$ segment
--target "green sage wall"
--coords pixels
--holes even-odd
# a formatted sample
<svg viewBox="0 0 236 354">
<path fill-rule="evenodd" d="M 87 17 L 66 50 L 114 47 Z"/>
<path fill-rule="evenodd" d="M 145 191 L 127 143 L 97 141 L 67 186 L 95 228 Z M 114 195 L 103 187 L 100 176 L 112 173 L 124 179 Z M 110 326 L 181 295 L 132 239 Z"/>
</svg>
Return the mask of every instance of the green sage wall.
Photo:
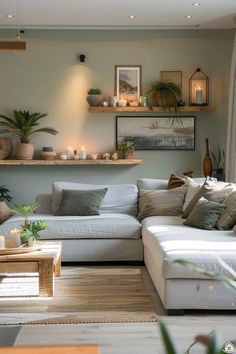
<svg viewBox="0 0 236 354">
<path fill-rule="evenodd" d="M 34 142 L 38 151 L 44 146 L 54 146 L 57 152 L 62 152 L 69 144 L 77 148 L 82 144 L 86 146 L 90 152 L 105 152 L 115 148 L 115 114 L 91 114 L 87 113 L 86 92 L 89 87 L 100 87 L 107 96 L 112 95 L 114 91 L 114 64 L 142 64 L 143 72 L 143 92 L 147 90 L 149 83 L 159 77 L 160 70 L 183 70 L 183 80 L 184 98 L 187 103 L 188 77 L 197 66 L 201 66 L 210 76 L 210 103 L 218 109 L 216 114 L 196 114 L 196 151 L 136 151 L 135 157 L 143 159 L 143 165 L 135 167 L 110 166 L 104 167 L 0 167 L 0 183 L 8 186 L 14 196 L 14 203 L 31 202 L 37 193 L 50 191 L 52 182 L 58 180 L 76 181 L 94 183 L 135 183 L 138 177 L 167 178 L 170 173 L 182 174 L 185 170 L 194 170 L 196 176 L 201 174 L 201 163 L 204 152 L 204 138 L 208 137 L 213 148 L 219 145 L 225 147 L 227 123 L 228 88 L 233 35 L 233 31 L 197 30 L 161 30 L 118 30 L 114 31 L 108 30 L 27 30 L 24 37 L 27 41 L 27 51 L 22 53 L 0 52 L 0 112 L 5 114 L 14 109 L 26 109 L 49 113 L 44 123 L 59 129 L 59 136 L 40 135 Z M 0 30 L 0 39 L 14 39 L 15 31 Z M 76 63 L 76 54 L 86 53 L 87 59 L 85 64 Z"/>
</svg>

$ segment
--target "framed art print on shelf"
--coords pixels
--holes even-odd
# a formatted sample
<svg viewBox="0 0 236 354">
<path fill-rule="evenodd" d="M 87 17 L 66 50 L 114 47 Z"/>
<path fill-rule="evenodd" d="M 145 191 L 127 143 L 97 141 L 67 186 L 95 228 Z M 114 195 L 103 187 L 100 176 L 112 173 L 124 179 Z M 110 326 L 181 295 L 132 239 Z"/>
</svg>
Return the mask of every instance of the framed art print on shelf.
<svg viewBox="0 0 236 354">
<path fill-rule="evenodd" d="M 139 97 L 141 96 L 141 84 L 142 66 L 140 65 L 115 65 L 115 96 L 117 96 L 117 99 L 123 99 L 127 100 L 128 103 L 132 101 L 139 101 Z"/>
<path fill-rule="evenodd" d="M 167 116 L 163 117 L 157 116 L 152 117 L 150 116 L 137 116 L 133 117 L 123 116 L 116 116 L 116 142 L 117 146 L 122 140 L 133 140 L 135 144 L 135 150 L 195 150 L 195 116 Z"/>
</svg>

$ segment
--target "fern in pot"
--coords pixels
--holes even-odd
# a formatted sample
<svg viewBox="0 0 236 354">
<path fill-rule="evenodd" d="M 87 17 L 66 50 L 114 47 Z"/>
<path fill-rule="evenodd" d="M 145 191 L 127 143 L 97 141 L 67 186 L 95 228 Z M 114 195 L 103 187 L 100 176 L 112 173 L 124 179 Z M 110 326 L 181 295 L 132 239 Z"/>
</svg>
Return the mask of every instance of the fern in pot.
<svg viewBox="0 0 236 354">
<path fill-rule="evenodd" d="M 46 133 L 54 135 L 59 134 L 54 128 L 48 127 L 39 128 L 39 123 L 41 119 L 48 115 L 44 113 L 31 113 L 28 111 L 20 111 L 14 110 L 11 116 L 0 115 L 0 133 L 9 133 L 14 135 L 18 137 L 19 141 L 16 147 L 16 155 L 17 159 L 32 159 L 34 154 L 34 144 L 30 143 L 30 139 L 34 136 L 40 133 Z"/>
</svg>

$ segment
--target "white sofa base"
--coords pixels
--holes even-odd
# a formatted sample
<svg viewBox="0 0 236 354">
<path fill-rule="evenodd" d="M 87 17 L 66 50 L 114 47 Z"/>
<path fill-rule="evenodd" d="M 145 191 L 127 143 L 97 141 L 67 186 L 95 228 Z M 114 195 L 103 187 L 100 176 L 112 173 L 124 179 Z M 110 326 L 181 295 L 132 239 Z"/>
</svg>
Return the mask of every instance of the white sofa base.
<svg viewBox="0 0 236 354">
<path fill-rule="evenodd" d="M 59 239 L 62 243 L 62 261 L 67 262 L 80 262 L 119 261 L 143 261 L 143 244 L 142 239 L 135 240 L 135 239 L 70 239 Z"/>
<path fill-rule="evenodd" d="M 223 310 L 236 310 L 236 297 L 234 291 L 225 287 L 225 286 L 222 282 L 208 279 L 166 279 L 162 277 L 160 270 L 160 260 L 152 254 L 148 248 L 144 246 L 144 259 L 146 267 L 151 277 L 155 287 L 159 295 L 164 306 L 169 312 L 171 315 L 173 310 L 201 309 L 216 310 L 220 309 Z M 176 314 L 179 314 L 177 310 Z"/>
</svg>

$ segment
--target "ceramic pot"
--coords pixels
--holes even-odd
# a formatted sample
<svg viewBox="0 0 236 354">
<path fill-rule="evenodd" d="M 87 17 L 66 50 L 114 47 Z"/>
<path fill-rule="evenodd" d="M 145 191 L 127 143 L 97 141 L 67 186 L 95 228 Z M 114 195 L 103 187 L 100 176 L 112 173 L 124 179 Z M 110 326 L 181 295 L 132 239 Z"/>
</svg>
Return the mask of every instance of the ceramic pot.
<svg viewBox="0 0 236 354">
<path fill-rule="evenodd" d="M 34 153 L 34 145 L 29 143 L 17 143 L 16 150 L 16 155 L 17 159 L 28 160 L 32 160 Z"/>
<path fill-rule="evenodd" d="M 28 246 L 30 247 L 34 247 L 36 242 L 35 238 L 31 237 L 28 239 Z"/>
<path fill-rule="evenodd" d="M 44 160 L 53 160 L 56 156 L 57 155 L 53 148 L 54 147 L 43 147 L 42 152 L 40 154 L 41 159 Z"/>
<path fill-rule="evenodd" d="M 91 107 L 100 106 L 102 105 L 103 97 L 102 95 L 88 95 L 87 97 L 87 101 L 88 103 Z"/>
<path fill-rule="evenodd" d="M 12 145 L 10 139 L 6 138 L 2 138 L 1 140 L 0 138 L 0 159 L 5 160 L 3 159 L 7 159 L 10 155 L 12 150 Z"/>
</svg>

